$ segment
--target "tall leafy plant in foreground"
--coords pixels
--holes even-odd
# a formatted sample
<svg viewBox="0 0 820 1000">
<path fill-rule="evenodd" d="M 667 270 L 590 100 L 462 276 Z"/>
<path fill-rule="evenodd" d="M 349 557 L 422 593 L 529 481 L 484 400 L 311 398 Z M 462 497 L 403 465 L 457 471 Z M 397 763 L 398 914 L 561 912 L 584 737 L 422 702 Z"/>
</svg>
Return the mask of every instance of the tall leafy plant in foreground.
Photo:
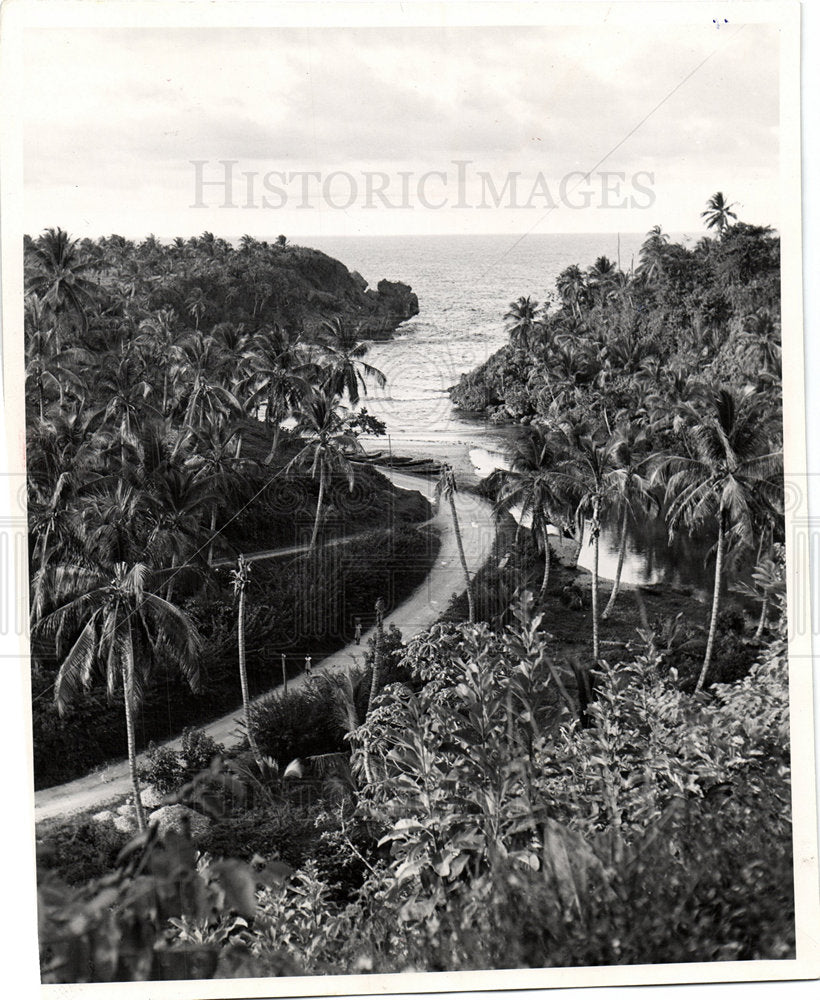
<svg viewBox="0 0 820 1000">
<path fill-rule="evenodd" d="M 83 691 L 89 689 L 98 671 L 103 672 L 109 697 L 121 684 L 123 692 L 129 766 L 137 819 L 141 831 L 145 826 L 136 762 L 134 715 L 139 705 L 143 681 L 152 662 L 160 658 L 176 666 L 194 691 L 199 688 L 199 661 L 200 637 L 184 613 L 159 595 L 150 568 L 142 563 L 116 563 L 111 576 L 102 571 L 63 567 L 57 571 L 55 582 L 56 599 L 65 601 L 39 623 L 38 631 L 55 638 L 59 653 L 66 639 L 75 637 L 61 663 L 54 685 L 54 701 L 61 714 L 67 712 Z"/>
<path fill-rule="evenodd" d="M 468 968 L 477 953 L 486 964 L 586 964 L 752 957 L 765 947 L 789 950 L 788 918 L 767 929 L 767 894 L 789 869 L 789 805 L 779 790 L 788 771 L 788 685 L 782 644 L 770 644 L 748 678 L 737 684 L 716 686 L 714 702 L 704 706 L 658 675 L 655 654 L 600 671 L 589 712 L 593 725 L 581 727 L 563 709 L 574 704 L 557 683 L 562 674 L 546 652 L 540 620 L 523 607 L 516 626 L 493 636 L 482 626 L 459 625 L 454 632 L 420 635 L 409 644 L 406 658 L 418 678 L 429 677 L 420 692 L 401 685 L 384 690 L 373 715 L 352 738 L 359 754 L 368 742 L 373 777 L 360 793 L 358 811 L 390 847 L 391 859 L 373 896 L 399 918 L 401 930 L 370 946 L 446 956 L 447 968 Z M 498 925 L 517 928 L 502 941 L 508 952 L 493 951 Z M 777 904 L 788 917 L 789 880 L 777 887 Z M 675 916 L 671 925 L 658 918 L 665 907 Z M 731 856 L 730 884 L 722 873 Z M 691 938 L 676 933 L 675 926 L 688 928 Z M 765 800 L 766 818 L 756 814 Z"/>
<path fill-rule="evenodd" d="M 43 974 L 47 982 L 224 976 L 257 976 L 445 969 L 510 968 L 789 958 L 795 955 L 790 847 L 788 686 L 782 598 L 772 599 L 778 617 L 751 673 L 740 682 L 716 686 L 708 703 L 684 693 L 659 674 L 655 651 L 600 671 L 588 727 L 578 726 L 573 699 L 558 686 L 563 671 L 548 657 L 549 640 L 528 598 L 517 610 L 517 623 L 500 633 L 481 625 L 442 623 L 410 640 L 403 657 L 413 685 L 389 684 L 351 738 L 356 759 L 367 747 L 373 762 L 365 782 L 322 815 L 322 850 L 292 875 L 286 865 L 259 857 L 249 866 L 233 856 L 196 858 L 196 845 L 186 836 L 154 829 L 125 848 L 113 873 L 83 887 L 65 887 L 48 869 L 40 872 Z M 180 800 L 219 818 L 221 803 L 237 802 L 237 769 L 216 762 L 177 793 Z M 329 883 L 351 857 L 361 872 L 353 895 L 341 903 Z M 264 822 L 270 814 L 257 811 L 246 822 Z"/>
</svg>

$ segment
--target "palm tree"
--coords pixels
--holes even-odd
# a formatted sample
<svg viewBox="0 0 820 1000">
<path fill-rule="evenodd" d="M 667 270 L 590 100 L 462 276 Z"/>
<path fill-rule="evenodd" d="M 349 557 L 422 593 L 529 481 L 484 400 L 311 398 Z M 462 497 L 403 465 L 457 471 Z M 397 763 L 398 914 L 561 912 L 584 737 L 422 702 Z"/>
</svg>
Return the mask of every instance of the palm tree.
<svg viewBox="0 0 820 1000">
<path fill-rule="evenodd" d="M 203 513 L 217 500 L 212 486 L 203 474 L 187 466 L 174 465 L 169 462 L 154 470 L 149 485 L 155 503 L 150 512 L 150 532 L 148 536 L 148 550 L 154 565 L 170 569 L 165 596 L 170 601 L 181 570 L 195 560 L 204 547 Z"/>
<path fill-rule="evenodd" d="M 140 703 L 142 683 L 150 663 L 162 658 L 176 666 L 194 692 L 199 688 L 198 655 L 201 643 L 198 632 L 182 611 L 161 597 L 153 589 L 153 573 L 146 564 L 139 562 L 131 565 L 116 563 L 112 573 L 63 566 L 57 577 L 56 597 L 68 599 L 40 623 L 39 629 L 56 640 L 59 653 L 65 637 L 77 635 L 71 647 L 64 656 L 55 681 L 54 696 L 58 712 L 65 714 L 82 690 L 88 690 L 98 669 L 102 669 L 110 698 L 120 683 L 123 688 L 129 767 L 139 830 L 145 830 L 145 816 L 141 800 L 136 758 L 134 715 Z"/>
<path fill-rule="evenodd" d="M 99 428 L 102 417 L 101 411 L 79 405 L 71 410 L 62 410 L 48 414 L 45 419 L 30 421 L 27 430 L 27 473 L 35 498 L 44 500 L 52 494 L 62 473 L 69 473 L 72 478 L 72 491 L 77 492 L 98 476 L 99 448 Z"/>
<path fill-rule="evenodd" d="M 201 320 L 207 309 L 207 300 L 203 291 L 199 286 L 195 286 L 189 294 L 185 302 L 185 308 L 189 315 L 194 319 L 195 325 L 195 329 L 198 333 Z"/>
<path fill-rule="evenodd" d="M 610 293 L 617 285 L 620 274 L 613 262 L 605 256 L 599 256 L 587 272 L 587 286 L 594 299 L 602 301 L 608 298 Z"/>
<path fill-rule="evenodd" d="M 465 581 L 468 604 L 468 616 L 471 623 L 475 622 L 475 610 L 472 583 L 464 551 L 455 499 L 458 487 L 452 467 L 447 464 L 443 464 L 436 486 L 435 493 L 437 500 L 446 499 L 450 507 L 456 541 Z"/>
<path fill-rule="evenodd" d="M 548 531 L 550 525 L 565 526 L 569 520 L 566 482 L 560 471 L 564 458 L 555 436 L 542 426 L 533 426 L 515 446 L 511 456 L 511 469 L 499 471 L 501 486 L 496 503 L 496 512 L 509 512 L 515 508 L 520 508 L 520 520 L 530 517 L 534 537 L 539 540 L 544 552 L 544 568 L 539 597 L 544 598 L 548 588 L 551 559 Z"/>
<path fill-rule="evenodd" d="M 384 651 L 384 620 L 385 602 L 380 596 L 375 603 L 376 618 L 373 653 L 373 658 L 371 682 L 367 706 L 366 715 L 371 712 L 379 687 L 383 663 Z"/>
<path fill-rule="evenodd" d="M 722 192 L 719 191 L 708 200 L 706 210 L 701 213 L 701 217 L 704 218 L 708 229 L 716 229 L 721 236 L 730 224 L 729 219 L 737 220 L 737 215 L 731 210 L 736 203 L 728 203 Z"/>
<path fill-rule="evenodd" d="M 108 401 L 104 415 L 104 422 L 118 424 L 120 450 L 121 472 L 125 469 L 125 451 L 126 445 L 133 442 L 133 427 L 139 426 L 141 418 L 145 411 L 146 403 L 153 390 L 146 377 L 145 369 L 141 362 L 129 355 L 123 356 L 112 353 L 105 358 L 96 378 L 95 392 Z"/>
<path fill-rule="evenodd" d="M 387 384 L 387 379 L 383 372 L 362 360 L 369 350 L 368 345 L 358 342 L 358 331 L 337 316 L 323 324 L 322 348 L 328 362 L 324 382 L 324 386 L 327 391 L 342 397 L 346 391 L 351 405 L 356 406 L 360 399 L 359 388 L 367 396 L 367 378 L 372 378 L 381 389 Z"/>
<path fill-rule="evenodd" d="M 752 585 L 740 584 L 738 590 L 760 602 L 761 608 L 754 636 L 755 642 L 760 640 L 767 623 L 769 609 L 773 599 L 785 595 L 785 549 L 781 543 L 773 543 L 765 553 L 760 546 L 760 554 L 752 574 Z M 761 536 L 761 544 L 765 536 L 765 531 Z"/>
<path fill-rule="evenodd" d="M 271 330 L 258 333 L 249 344 L 240 362 L 240 380 L 236 392 L 246 400 L 250 410 L 264 408 L 265 425 L 271 430 L 271 447 L 265 461 L 270 464 L 277 449 L 282 422 L 308 393 L 311 376 L 316 375 L 316 366 L 306 359 L 298 334 L 294 335 L 278 326 Z"/>
<path fill-rule="evenodd" d="M 644 472 L 655 456 L 647 454 L 648 442 L 646 430 L 631 421 L 623 421 L 617 429 L 610 453 L 613 467 L 608 474 L 609 481 L 614 486 L 615 502 L 621 507 L 621 519 L 619 527 L 619 548 L 616 572 L 609 600 L 602 614 L 602 619 L 607 620 L 617 599 L 625 556 L 630 515 L 635 516 L 639 509 L 645 510 L 654 503 L 649 481 Z"/>
<path fill-rule="evenodd" d="M 188 397 L 183 422 L 184 429 L 191 431 L 200 427 L 208 417 L 224 421 L 229 414 L 241 412 L 242 408 L 237 398 L 225 385 L 228 375 L 224 350 L 217 340 L 198 331 L 184 338 L 174 350 L 175 361 L 171 368 L 171 376 L 183 385 Z"/>
<path fill-rule="evenodd" d="M 59 228 L 49 228 L 31 245 L 30 256 L 34 271 L 26 290 L 36 293 L 54 316 L 59 329 L 63 317 L 72 316 L 79 322 L 82 329 L 86 329 L 88 320 L 87 315 L 100 288 L 87 276 L 93 268 L 92 262 L 85 258 L 80 249 L 77 240 L 72 240 L 66 232 Z"/>
<path fill-rule="evenodd" d="M 206 488 L 210 514 L 207 561 L 212 563 L 214 546 L 217 536 L 217 518 L 221 499 L 224 503 L 247 473 L 248 461 L 236 457 L 235 441 L 238 431 L 211 419 L 191 435 L 195 447 L 192 453 L 186 460 L 186 464 L 197 472 L 200 480 Z"/>
<path fill-rule="evenodd" d="M 656 225 L 647 233 L 647 237 L 640 249 L 639 258 L 640 262 L 636 273 L 645 281 L 650 284 L 663 273 L 667 245 L 669 241 L 668 235 L 663 232 L 660 226 Z"/>
<path fill-rule="evenodd" d="M 570 308 L 571 312 L 576 318 L 580 320 L 580 304 L 585 301 L 587 289 L 584 276 L 578 265 L 570 265 L 556 278 L 556 287 L 563 305 Z"/>
<path fill-rule="evenodd" d="M 82 561 L 85 554 L 85 548 L 80 519 L 71 499 L 77 488 L 76 481 L 69 470 L 58 476 L 57 484 L 51 496 L 41 500 L 34 495 L 28 497 L 28 524 L 33 543 L 31 553 L 32 569 L 31 622 L 38 621 L 51 597 L 50 586 L 53 575 L 52 564 L 70 557 L 73 561 Z"/>
<path fill-rule="evenodd" d="M 351 492 L 354 484 L 354 467 L 350 459 L 351 453 L 362 450 L 355 434 L 346 423 L 337 395 L 322 389 L 315 389 L 303 400 L 297 415 L 296 431 L 305 443 L 285 468 L 288 473 L 297 468 L 309 466 L 312 479 L 319 477 L 319 491 L 309 551 L 313 551 L 316 545 L 328 480 L 335 473 L 345 475 Z"/>
<path fill-rule="evenodd" d="M 243 554 L 239 553 L 236 570 L 232 570 L 232 580 L 235 594 L 238 599 L 237 624 L 239 674 L 246 730 L 249 747 L 258 765 L 262 766 L 261 756 L 253 734 L 249 693 L 246 664 L 245 631 L 245 597 L 250 571 L 250 567 Z"/>
<path fill-rule="evenodd" d="M 508 323 L 507 331 L 513 344 L 528 349 L 532 346 L 532 335 L 536 320 L 539 303 L 528 297 L 522 297 L 511 303 L 504 318 Z"/>
<path fill-rule="evenodd" d="M 590 529 L 590 540 L 593 547 L 592 600 L 593 659 L 598 662 L 600 653 L 598 604 L 599 594 L 599 566 L 600 534 L 602 517 L 607 506 L 612 500 L 615 488 L 611 475 L 614 468 L 613 453 L 620 440 L 615 436 L 606 434 L 605 429 L 590 430 L 583 425 L 565 424 L 562 429 L 566 439 L 565 447 L 569 457 L 562 475 L 567 483 L 567 488 L 575 498 L 576 504 L 575 516 L 579 526 L 588 520 Z"/>
<path fill-rule="evenodd" d="M 60 409 L 64 406 L 64 382 L 73 382 L 76 387 L 83 383 L 75 374 L 71 363 L 79 352 L 74 349 L 58 351 L 57 323 L 49 320 L 46 307 L 37 294 L 31 293 L 26 297 L 24 316 L 25 381 L 27 404 L 31 395 L 36 398 L 39 420 L 44 419 L 48 402 L 54 398 L 53 389 L 58 393 Z M 52 391 L 47 393 L 47 385 Z M 83 356 L 82 361 L 89 360 Z"/>
<path fill-rule="evenodd" d="M 765 378 L 772 375 L 778 380 L 781 375 L 781 365 L 782 351 L 780 321 L 765 309 L 746 317 L 741 335 L 744 359 L 750 372 L 758 372 Z"/>
<path fill-rule="evenodd" d="M 727 544 L 743 547 L 751 543 L 757 525 L 781 503 L 782 452 L 772 450 L 761 416 L 761 404 L 757 393 L 721 388 L 713 391 L 702 408 L 690 407 L 689 422 L 683 433 L 686 454 L 667 458 L 659 467 L 658 475 L 665 478 L 668 499 L 667 522 L 671 536 L 683 522 L 690 527 L 705 522 L 714 522 L 717 529 L 714 582 L 710 622 L 705 654 L 696 689 L 702 690 L 711 664 L 720 602 L 720 595 Z"/>
<path fill-rule="evenodd" d="M 161 412 L 163 416 L 167 415 L 169 398 L 169 367 L 168 362 L 176 342 L 176 314 L 174 309 L 166 307 L 158 310 L 142 321 L 139 328 L 140 333 L 137 341 L 146 341 L 154 358 L 155 363 L 162 371 L 162 393 Z"/>
<path fill-rule="evenodd" d="M 147 548 L 150 535 L 152 521 L 155 516 L 156 502 L 142 489 L 130 485 L 120 478 L 105 482 L 102 488 L 97 489 L 85 499 L 80 516 L 87 555 L 98 564 L 110 566 L 116 563 L 136 563 Z"/>
</svg>

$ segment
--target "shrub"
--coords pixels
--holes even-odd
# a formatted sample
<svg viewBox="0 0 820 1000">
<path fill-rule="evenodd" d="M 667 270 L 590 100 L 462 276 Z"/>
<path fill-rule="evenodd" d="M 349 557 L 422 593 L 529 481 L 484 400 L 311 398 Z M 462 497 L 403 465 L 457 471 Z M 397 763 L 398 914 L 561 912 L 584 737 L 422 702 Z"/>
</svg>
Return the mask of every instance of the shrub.
<svg viewBox="0 0 820 1000">
<path fill-rule="evenodd" d="M 366 784 L 333 815 L 276 801 L 238 817 L 217 819 L 202 846 L 219 861 L 203 861 L 214 880 L 184 899 L 161 856 L 149 876 L 173 911 L 178 937 L 163 944 L 202 943 L 225 969 L 235 960 L 246 977 L 286 967 L 304 974 L 617 964 L 782 959 L 794 957 L 788 729 L 788 677 L 783 636 L 777 630 L 746 678 L 692 698 L 661 675 L 654 650 L 626 664 L 602 665 L 586 728 L 579 727 L 572 699 L 559 685 L 531 600 L 516 609 L 517 624 L 495 634 L 483 626 L 440 626 L 407 645 L 417 688 L 393 683 L 380 694 L 375 709 L 351 735 L 355 759 L 367 757 Z M 45 910 L 53 947 L 83 958 L 70 929 L 79 912 L 79 945 L 98 927 L 110 898 L 108 882 L 87 896 L 47 896 Z M 124 874 L 117 884 L 127 906 L 105 925 L 112 941 L 133 918 L 143 920 L 141 946 L 154 963 L 162 950 L 155 906 L 145 908 L 145 877 Z M 305 714 L 326 709 L 330 682 L 316 677 L 290 704 Z M 199 886 L 193 849 L 171 841 L 189 866 L 186 887 Z M 245 863 L 257 854 L 269 860 L 262 873 Z M 277 858 L 300 869 L 284 884 L 281 863 Z M 223 922 L 229 908 L 244 918 L 244 924 Z M 138 978 L 126 961 L 117 978 Z"/>
<path fill-rule="evenodd" d="M 98 877 L 112 870 L 120 852 L 129 839 L 128 835 L 117 830 L 110 822 L 70 821 L 48 834 L 38 842 L 38 865 L 55 872 L 69 884 L 76 884 Z"/>
<path fill-rule="evenodd" d="M 156 746 L 153 742 L 149 745 L 146 755 L 146 763 L 140 768 L 140 778 L 150 784 L 161 794 L 165 795 L 175 791 L 191 777 L 199 772 L 207 770 L 215 757 L 221 757 L 225 752 L 224 746 L 215 742 L 211 737 L 199 729 L 188 727 L 183 731 L 180 752 L 166 746 Z"/>
<path fill-rule="evenodd" d="M 181 743 L 181 757 L 186 770 L 191 774 L 207 769 L 214 758 L 224 756 L 225 748 L 200 729 L 188 727 L 183 731 Z"/>
<path fill-rule="evenodd" d="M 336 716 L 333 686 L 324 678 L 317 676 L 307 681 L 303 687 L 285 693 L 277 692 L 252 707 L 252 725 L 255 738 L 260 751 L 283 765 L 296 758 L 338 752 L 344 749 L 344 731 Z"/>
<path fill-rule="evenodd" d="M 385 918 L 384 902 L 393 901 L 400 923 L 399 940 L 390 942 L 390 955 L 412 963 L 426 956 L 425 967 L 466 968 L 480 966 L 610 964 L 789 957 L 794 947 L 788 778 L 788 688 L 783 650 L 772 646 L 743 682 L 716 687 L 713 700 L 693 699 L 657 676 L 657 655 L 602 670 L 589 726 L 541 726 L 542 687 L 549 684 L 534 638 L 537 620 L 495 635 L 491 651 L 479 627 L 461 626 L 458 636 L 426 634 L 408 646 L 428 681 L 417 696 L 407 688 L 388 688 L 372 718 L 355 734 L 360 753 L 368 751 L 374 778 L 359 797 L 359 815 L 380 827 L 391 854 L 388 870 L 369 900 L 375 921 Z M 435 676 L 438 643 L 445 682 Z M 505 927 L 503 950 L 496 928 Z"/>
<path fill-rule="evenodd" d="M 157 746 L 151 742 L 145 756 L 145 762 L 140 769 L 140 776 L 143 781 L 153 786 L 160 794 L 165 795 L 174 791 L 185 781 L 186 771 L 178 753 L 169 747 Z"/>
<path fill-rule="evenodd" d="M 216 821 L 199 843 L 201 849 L 214 857 L 235 858 L 244 861 L 251 861 L 256 854 L 267 860 L 282 860 L 296 868 L 304 864 L 319 837 L 314 821 L 315 811 L 301 810 L 283 801 L 276 808 L 249 812 L 237 817 L 231 817 Z"/>
</svg>

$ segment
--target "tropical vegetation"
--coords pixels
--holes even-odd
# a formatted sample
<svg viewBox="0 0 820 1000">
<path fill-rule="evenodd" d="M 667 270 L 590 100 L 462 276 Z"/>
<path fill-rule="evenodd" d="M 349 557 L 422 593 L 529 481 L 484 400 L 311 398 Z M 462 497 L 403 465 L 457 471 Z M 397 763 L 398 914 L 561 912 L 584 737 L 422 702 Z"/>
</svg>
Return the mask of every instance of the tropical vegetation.
<svg viewBox="0 0 820 1000">
<path fill-rule="evenodd" d="M 210 235 L 166 245 L 151 237 L 138 244 L 117 237 L 78 241 L 56 228 L 26 242 L 26 394 L 36 777 L 39 786 L 78 775 L 128 750 L 133 770 L 135 750 L 184 726 L 225 712 L 235 697 L 248 713 L 250 695 L 267 687 L 268 650 L 286 654 L 294 670 L 308 651 L 320 656 L 352 636 L 355 614 L 368 614 L 390 578 L 388 556 L 403 548 L 417 553 L 416 568 L 399 582 L 392 599 L 418 583 L 432 554 L 430 535 L 411 526 L 429 515 L 425 501 L 393 493 L 357 443 L 361 432 L 379 435 L 385 428 L 361 406 L 369 380 L 382 381 L 382 374 L 362 360 L 368 351 L 347 311 L 333 322 L 312 311 L 311 268 L 325 268 L 335 281 L 357 286 L 342 264 L 315 252 L 245 240 L 237 250 Z M 302 545 L 306 551 L 272 587 L 269 571 L 249 586 L 243 554 Z M 320 559 L 319 542 L 331 535 L 371 533 L 367 547 L 351 542 L 328 567 Z M 309 561 L 311 573 L 321 568 L 310 597 L 316 612 L 306 624 L 300 588 Z M 338 590 L 363 574 L 371 583 L 349 598 L 346 617 L 338 613 Z M 239 614 L 233 618 L 230 567 L 239 559 L 236 595 Z"/>
<path fill-rule="evenodd" d="M 513 426 L 509 460 L 479 488 L 499 521 L 492 555 L 476 573 L 466 564 L 455 497 L 465 487 L 449 464 L 438 470 L 437 499 L 450 507 L 464 585 L 433 625 L 409 637 L 385 625 L 391 565 L 424 537 L 413 525 L 395 528 L 390 550 L 339 570 L 323 543 L 333 534 L 366 526 L 356 498 L 379 482 L 361 453 L 360 431 L 380 428 L 360 405 L 367 386 L 380 378 L 341 316 L 310 330 L 266 315 L 277 296 L 238 278 L 241 329 L 217 310 L 206 281 L 188 282 L 175 303 L 155 300 L 144 263 L 191 255 L 186 241 L 88 253 L 55 231 L 31 243 L 28 322 L 33 641 L 46 666 L 35 667 L 35 695 L 93 697 L 96 670 L 131 719 L 143 684 L 207 684 L 215 649 L 230 649 L 230 670 L 219 674 L 243 708 L 244 729 L 228 748 L 188 728 L 180 751 L 154 745 L 134 774 L 134 795 L 118 810 L 40 828 L 41 970 L 49 983 L 773 960 L 795 956 L 779 332 L 779 239 L 770 229 L 738 222 L 733 204 L 718 192 L 702 215 L 709 235 L 690 247 L 653 228 L 629 273 L 606 258 L 565 268 L 541 304 L 528 289 L 505 313 L 509 343 L 451 390 L 455 404 Z M 318 607 L 344 633 L 351 616 L 322 602 L 325 593 L 354 595 L 355 613 L 376 628 L 348 671 L 313 675 L 252 702 L 252 645 L 280 648 L 282 619 L 299 632 L 293 648 L 330 630 L 310 618 Z M 622 574 L 631 539 L 640 524 L 707 563 L 708 590 L 626 583 Z M 272 541 L 304 547 L 292 584 L 268 564 L 241 556 Z M 260 250 L 246 239 L 236 252 L 203 235 L 192 256 L 250 268 Z M 77 270 L 72 294 L 47 271 L 56 254 Z M 611 583 L 600 578 L 603 535 L 613 540 L 618 562 Z M 590 545 L 590 573 L 574 563 L 580 545 Z M 140 782 L 149 789 L 147 827 L 140 816 Z"/>
</svg>

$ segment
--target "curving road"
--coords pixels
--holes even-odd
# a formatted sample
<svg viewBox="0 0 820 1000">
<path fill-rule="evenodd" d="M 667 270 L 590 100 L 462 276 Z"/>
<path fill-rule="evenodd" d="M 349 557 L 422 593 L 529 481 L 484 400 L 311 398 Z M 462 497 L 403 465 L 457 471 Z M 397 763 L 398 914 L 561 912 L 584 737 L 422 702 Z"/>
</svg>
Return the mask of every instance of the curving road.
<svg viewBox="0 0 820 1000">
<path fill-rule="evenodd" d="M 464 580 L 448 503 L 440 505 L 430 524 L 434 525 L 440 535 L 440 547 L 436 562 L 419 588 L 387 618 L 386 624 L 395 623 L 406 640 L 433 624 L 448 605 L 453 595 L 464 591 Z M 73 781 L 36 792 L 34 804 L 35 822 L 96 807 L 129 794 L 131 788 L 127 760 Z M 489 556 L 495 536 L 495 528 L 490 505 L 473 494 L 463 493 L 455 496 L 465 554 L 470 572 L 475 573 Z M 340 670 L 351 665 L 364 651 L 372 630 L 363 634 L 361 645 L 350 644 L 315 665 L 322 670 Z M 398 488 L 418 491 L 434 502 L 435 480 L 387 469 L 380 469 Z M 218 742 L 228 744 L 237 736 L 237 724 L 240 708 L 200 728 Z M 289 549 L 253 553 L 248 559 L 260 559 L 295 553 Z M 303 675 L 289 680 L 289 689 L 297 688 L 305 682 Z M 177 750 L 180 745 L 179 737 L 164 744 Z"/>
</svg>

